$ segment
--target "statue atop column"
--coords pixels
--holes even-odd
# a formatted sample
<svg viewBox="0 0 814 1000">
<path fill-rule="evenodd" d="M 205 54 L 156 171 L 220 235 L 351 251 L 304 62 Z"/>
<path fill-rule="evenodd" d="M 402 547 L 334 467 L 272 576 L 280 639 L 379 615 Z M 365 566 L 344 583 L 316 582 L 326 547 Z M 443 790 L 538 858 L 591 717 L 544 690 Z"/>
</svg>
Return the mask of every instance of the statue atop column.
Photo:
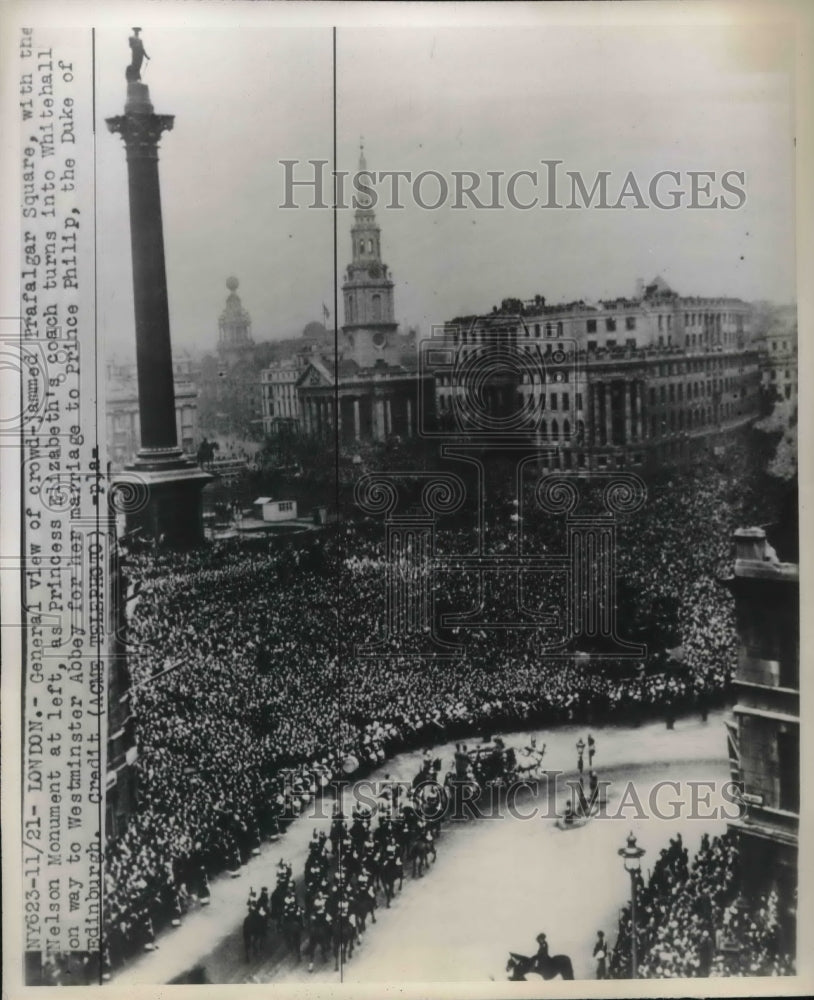
<svg viewBox="0 0 814 1000">
<path fill-rule="evenodd" d="M 150 58 L 144 47 L 143 42 L 139 36 L 141 29 L 140 27 L 133 27 L 134 34 L 129 38 L 129 44 L 132 54 L 130 65 L 126 67 L 125 75 L 128 82 L 137 82 L 141 80 L 140 71 L 145 58 L 149 61 Z"/>
</svg>

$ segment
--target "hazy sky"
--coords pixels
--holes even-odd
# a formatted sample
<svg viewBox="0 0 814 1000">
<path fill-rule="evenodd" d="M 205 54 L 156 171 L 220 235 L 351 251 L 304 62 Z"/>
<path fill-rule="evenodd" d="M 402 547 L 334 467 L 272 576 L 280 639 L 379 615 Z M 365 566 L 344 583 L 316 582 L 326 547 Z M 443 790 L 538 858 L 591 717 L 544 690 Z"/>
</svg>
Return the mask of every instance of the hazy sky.
<svg viewBox="0 0 814 1000">
<path fill-rule="evenodd" d="M 542 20 L 538 28 L 339 29 L 337 36 L 338 169 L 356 169 L 360 133 L 364 135 L 369 168 L 379 170 L 502 171 L 540 170 L 541 159 L 562 159 L 564 170 L 581 170 L 589 185 L 598 170 L 610 170 L 609 190 L 617 193 L 627 172 L 634 171 L 643 189 L 658 170 L 745 171 L 747 200 L 742 210 L 465 210 L 378 207 L 383 256 L 394 275 L 396 316 L 423 331 L 459 313 L 486 310 L 504 297 L 543 294 L 551 301 L 632 294 L 636 278 L 662 274 L 680 293 L 788 300 L 795 296 L 793 134 L 789 43 L 766 27 L 757 35 L 730 28 L 634 27 L 595 28 L 547 26 Z M 332 37 L 329 29 L 153 29 L 142 19 L 144 44 L 151 58 L 143 73 L 157 112 L 176 115 L 175 129 L 161 140 L 160 171 L 174 347 L 214 348 L 229 275 L 236 275 L 256 340 L 291 336 L 333 304 L 333 220 L 331 210 L 283 210 L 283 159 L 332 159 Z M 119 354 L 133 341 L 126 170 L 123 143 L 102 125 L 97 135 L 98 235 L 101 325 Z M 97 32 L 97 112 L 100 119 L 123 112 L 129 23 Z M 352 211 L 339 212 L 339 272 L 348 264 Z"/>
</svg>

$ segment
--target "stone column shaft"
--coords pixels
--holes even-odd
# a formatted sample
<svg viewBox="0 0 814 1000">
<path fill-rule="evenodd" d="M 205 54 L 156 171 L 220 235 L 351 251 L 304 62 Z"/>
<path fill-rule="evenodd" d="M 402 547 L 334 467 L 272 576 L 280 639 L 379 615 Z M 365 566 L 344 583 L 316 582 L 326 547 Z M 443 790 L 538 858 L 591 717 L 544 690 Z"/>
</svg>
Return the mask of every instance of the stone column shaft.
<svg viewBox="0 0 814 1000">
<path fill-rule="evenodd" d="M 121 135 L 125 143 L 127 157 L 131 245 L 136 335 L 136 354 L 142 453 L 157 453 L 159 457 L 172 458 L 178 447 L 175 418 L 174 387 L 157 147 L 162 132 L 173 127 L 174 116 L 154 114 L 147 87 L 140 83 L 129 83 L 125 115 L 106 120 L 110 131 Z"/>
<path fill-rule="evenodd" d="M 611 382 L 604 382 L 605 419 L 606 442 L 608 446 L 612 446 L 613 442 L 612 407 L 612 403 Z"/>
</svg>

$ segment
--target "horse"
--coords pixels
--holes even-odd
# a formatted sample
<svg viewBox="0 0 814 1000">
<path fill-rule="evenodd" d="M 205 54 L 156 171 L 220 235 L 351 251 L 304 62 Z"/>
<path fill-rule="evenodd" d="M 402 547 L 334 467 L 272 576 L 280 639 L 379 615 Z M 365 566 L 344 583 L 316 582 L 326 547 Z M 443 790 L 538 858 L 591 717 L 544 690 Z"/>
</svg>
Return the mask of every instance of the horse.
<svg viewBox="0 0 814 1000">
<path fill-rule="evenodd" d="M 401 890 L 403 883 L 403 866 L 399 856 L 385 858 L 382 863 L 379 877 L 385 896 L 387 909 L 390 907 L 390 903 L 395 894 L 395 883 L 397 879 L 399 883 L 399 890 Z"/>
<path fill-rule="evenodd" d="M 246 959 L 248 963 L 252 958 L 258 954 L 266 936 L 266 927 L 264 919 L 256 909 L 251 908 L 243 921 L 243 936 Z"/>
<path fill-rule="evenodd" d="M 352 912 L 356 918 L 359 931 L 359 935 L 360 939 L 366 928 L 366 920 L 369 915 L 373 924 L 377 923 L 375 913 L 377 906 L 375 892 L 371 886 L 366 889 L 360 890 L 356 895 L 352 905 Z"/>
<path fill-rule="evenodd" d="M 286 910 L 281 921 L 283 938 L 289 950 L 295 952 L 297 965 L 301 959 L 301 952 L 302 932 L 304 925 L 303 912 L 302 907 L 296 906 Z"/>
<path fill-rule="evenodd" d="M 433 842 L 422 836 L 411 844 L 410 853 L 412 861 L 412 873 L 413 877 L 422 877 L 426 869 L 429 865 L 429 859 L 431 855 L 434 861 L 436 858 L 436 852 Z"/>
<path fill-rule="evenodd" d="M 348 910 L 344 912 L 340 909 L 334 925 L 333 939 L 335 963 L 335 971 L 339 971 L 340 959 L 343 965 L 352 957 L 354 946 L 357 936 L 357 929 L 355 916 Z"/>
<path fill-rule="evenodd" d="M 536 956 L 524 956 L 510 951 L 506 971 L 511 973 L 509 981 L 525 981 L 527 973 L 537 973 L 545 980 L 550 980 L 559 974 L 563 980 L 574 980 L 572 963 L 569 957 L 563 954 L 551 956 L 539 960 Z"/>
<path fill-rule="evenodd" d="M 330 916 L 324 910 L 312 915 L 309 928 L 309 940 L 307 950 L 309 961 L 308 972 L 313 972 L 315 950 L 319 948 L 324 962 L 331 950 L 333 936 L 332 923 Z"/>
</svg>

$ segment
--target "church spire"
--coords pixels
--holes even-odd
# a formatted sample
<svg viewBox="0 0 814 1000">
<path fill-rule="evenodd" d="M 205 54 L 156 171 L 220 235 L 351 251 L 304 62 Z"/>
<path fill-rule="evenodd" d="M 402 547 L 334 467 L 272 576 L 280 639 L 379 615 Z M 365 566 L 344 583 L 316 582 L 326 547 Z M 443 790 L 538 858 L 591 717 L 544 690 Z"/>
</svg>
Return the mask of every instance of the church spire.
<svg viewBox="0 0 814 1000">
<path fill-rule="evenodd" d="M 378 360 L 385 360 L 392 364 L 395 354 L 390 341 L 397 328 L 394 317 L 393 282 L 388 269 L 381 258 L 381 231 L 376 219 L 371 197 L 364 189 L 373 189 L 371 173 L 368 169 L 365 154 L 364 139 L 360 136 L 359 153 L 359 173 L 368 172 L 358 182 L 359 188 L 355 194 L 356 209 L 350 233 L 351 241 L 351 259 L 348 265 L 343 290 L 345 313 L 344 332 L 347 338 L 348 356 L 363 368 L 372 365 Z"/>
</svg>

